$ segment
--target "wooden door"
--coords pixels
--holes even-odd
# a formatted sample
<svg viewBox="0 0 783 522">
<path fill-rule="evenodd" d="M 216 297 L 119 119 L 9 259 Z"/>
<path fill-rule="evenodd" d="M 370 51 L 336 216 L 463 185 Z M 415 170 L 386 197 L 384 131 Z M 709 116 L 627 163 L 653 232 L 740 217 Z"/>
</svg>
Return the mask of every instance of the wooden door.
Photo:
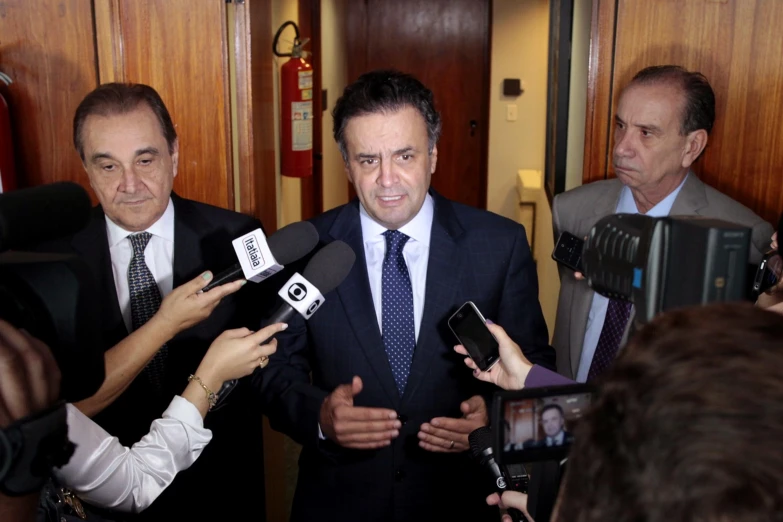
<svg viewBox="0 0 783 522">
<path fill-rule="evenodd" d="M 12 121 L 12 129 L 19 186 L 24 187 L 60 181 L 76 181 L 88 189 L 89 183 L 72 142 L 72 123 L 75 110 L 83 97 L 97 86 L 91 0 L 62 0 L 56 3 L 48 0 L 7 0 L 0 2 L 0 70 L 10 76 L 13 81 L 8 90 Z"/>
<path fill-rule="evenodd" d="M 636 0 L 596 0 L 594 4 L 583 181 L 587 182 L 614 176 L 611 168 L 612 118 L 619 93 L 637 71 L 649 65 L 676 64 L 702 72 L 712 85 L 716 96 L 716 120 L 706 151 L 693 167 L 702 180 L 746 205 L 771 222 L 776 223 L 783 208 L 783 132 L 780 122 L 783 109 L 783 3 L 779 0 L 678 0 L 641 2 Z"/>
<path fill-rule="evenodd" d="M 174 191 L 185 197 L 230 209 L 234 209 L 233 170 L 231 142 L 229 76 L 226 6 L 224 1 L 162 0 L 95 0 L 98 51 L 101 83 L 120 81 L 149 84 L 159 92 L 171 114 L 179 137 L 180 157 L 178 176 L 175 180 Z"/>
<path fill-rule="evenodd" d="M 438 146 L 438 164 L 431 185 L 445 197 L 476 207 L 486 208 L 489 109 L 490 0 L 355 0 L 347 7 L 348 19 L 346 24 L 349 58 L 349 83 L 354 81 L 361 73 L 378 68 L 395 68 L 414 75 L 434 92 L 436 107 L 443 119 L 443 130 Z"/>
</svg>

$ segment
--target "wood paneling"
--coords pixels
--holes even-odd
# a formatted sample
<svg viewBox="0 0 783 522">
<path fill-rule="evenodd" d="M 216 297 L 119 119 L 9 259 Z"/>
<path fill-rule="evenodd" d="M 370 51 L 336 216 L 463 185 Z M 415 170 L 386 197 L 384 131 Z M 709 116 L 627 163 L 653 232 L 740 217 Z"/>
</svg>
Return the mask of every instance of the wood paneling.
<svg viewBox="0 0 783 522">
<path fill-rule="evenodd" d="M 88 188 L 88 180 L 72 142 L 72 123 L 75 110 L 82 98 L 98 85 L 95 69 L 94 34 L 90 0 L 5 0 L 0 3 L 0 69 L 11 77 L 14 82 L 9 88 L 14 140 L 20 186 L 31 186 L 58 181 L 75 181 Z"/>
<path fill-rule="evenodd" d="M 715 90 L 717 119 L 706 151 L 694 168 L 702 180 L 743 203 L 770 221 L 776 222 L 783 207 L 783 131 L 780 121 L 783 105 L 783 2 L 776 0 L 677 0 L 646 2 L 618 0 L 613 18 L 614 1 L 600 1 L 597 6 L 598 32 L 593 41 L 598 49 L 591 49 L 590 88 L 587 134 L 599 143 L 586 141 L 584 180 L 588 181 L 612 176 L 610 157 L 602 151 L 600 132 L 612 120 L 608 108 L 616 108 L 617 94 L 639 69 L 651 65 L 673 63 L 704 73 Z M 614 50 L 614 64 L 608 65 L 606 45 Z M 612 18 L 616 29 L 610 32 Z"/>
<path fill-rule="evenodd" d="M 271 4 L 265 0 L 249 0 L 242 4 L 237 4 L 235 14 L 235 40 L 232 48 L 236 55 L 237 123 L 239 146 L 239 163 L 240 211 L 258 217 L 269 235 L 277 229 L 277 209 L 274 124 L 273 70 L 271 20 Z"/>
<path fill-rule="evenodd" d="M 101 82 L 117 79 L 150 85 L 158 91 L 169 109 L 179 137 L 180 149 L 179 171 L 173 189 L 184 197 L 230 209 L 234 208 L 231 144 L 228 68 L 228 50 L 225 2 L 199 2 L 195 9 L 192 0 L 116 0 L 111 2 L 120 23 L 109 17 L 110 27 L 99 26 L 101 65 L 111 64 L 115 69 L 100 71 Z"/>
<path fill-rule="evenodd" d="M 313 175 L 301 179 L 301 220 L 307 220 L 323 212 L 323 157 L 322 124 L 323 118 L 321 93 L 322 89 L 321 34 L 321 17 L 320 0 L 298 0 L 298 24 L 301 39 L 309 38 L 310 42 L 305 45 L 305 50 L 310 51 L 311 55 L 307 57 L 314 70 L 313 81 Z"/>
<path fill-rule="evenodd" d="M 438 146 L 438 164 L 431 185 L 446 197 L 475 207 L 486 208 L 489 107 L 490 0 L 430 0 L 423 2 L 416 0 L 355 0 L 347 7 L 346 38 L 350 58 L 348 65 L 349 83 L 355 81 L 361 73 L 378 68 L 395 68 L 414 75 L 434 92 L 436 110 L 442 114 L 443 130 Z"/>
</svg>

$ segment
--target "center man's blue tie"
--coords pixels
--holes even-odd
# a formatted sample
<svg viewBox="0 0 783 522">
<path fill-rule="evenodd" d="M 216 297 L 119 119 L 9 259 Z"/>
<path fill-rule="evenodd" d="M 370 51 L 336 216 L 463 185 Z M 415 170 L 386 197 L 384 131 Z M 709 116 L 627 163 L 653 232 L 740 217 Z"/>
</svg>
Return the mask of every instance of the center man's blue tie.
<svg viewBox="0 0 783 522">
<path fill-rule="evenodd" d="M 415 332 L 413 298 L 411 280 L 403 254 L 404 245 L 411 238 L 396 230 L 389 230 L 384 233 L 386 240 L 386 252 L 382 269 L 382 337 L 385 349 L 399 394 L 403 395 L 408 378 L 416 341 Z"/>
</svg>

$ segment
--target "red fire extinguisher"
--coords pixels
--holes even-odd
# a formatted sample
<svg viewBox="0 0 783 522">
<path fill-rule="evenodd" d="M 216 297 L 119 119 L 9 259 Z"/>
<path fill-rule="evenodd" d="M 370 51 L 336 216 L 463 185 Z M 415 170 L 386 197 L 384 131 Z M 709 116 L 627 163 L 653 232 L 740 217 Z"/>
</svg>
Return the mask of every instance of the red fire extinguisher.
<svg viewBox="0 0 783 522">
<path fill-rule="evenodd" d="M 12 81 L 7 75 L 0 73 L 0 193 L 7 192 L 16 189 L 16 176 L 13 153 L 13 145 L 11 133 L 11 128 L 10 111 L 8 101 L 8 92 L 6 88 Z"/>
<path fill-rule="evenodd" d="M 290 56 L 289 60 L 282 67 L 280 72 L 281 126 L 280 124 L 281 160 L 281 175 L 293 177 L 304 177 L 311 176 L 313 172 L 313 68 L 305 58 L 306 53 L 302 48 L 309 39 L 299 40 L 299 29 L 293 21 L 287 21 L 278 30 L 273 41 L 273 51 L 279 57 Z M 277 43 L 281 33 L 288 25 L 292 25 L 297 33 L 291 53 L 278 53 Z"/>
</svg>

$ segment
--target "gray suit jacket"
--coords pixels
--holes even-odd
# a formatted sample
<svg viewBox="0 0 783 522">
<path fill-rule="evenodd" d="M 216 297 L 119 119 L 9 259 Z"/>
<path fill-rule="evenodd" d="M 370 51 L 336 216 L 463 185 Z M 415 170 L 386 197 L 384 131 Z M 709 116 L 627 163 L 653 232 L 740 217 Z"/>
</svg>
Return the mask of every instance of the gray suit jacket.
<svg viewBox="0 0 783 522">
<path fill-rule="evenodd" d="M 758 264 L 769 247 L 773 227 L 745 206 L 700 181 L 695 174 L 691 172 L 674 202 L 670 215 L 696 215 L 724 220 L 752 228 L 751 263 Z M 589 312 L 594 293 L 584 281 L 577 281 L 570 270 L 559 266 L 561 283 L 553 342 L 556 351 L 558 373 L 574 380 L 578 369 Z M 553 199 L 553 222 L 555 241 L 561 232 L 566 231 L 583 238 L 600 218 L 615 213 L 623 185 L 617 178 L 594 182 L 560 194 Z"/>
</svg>

